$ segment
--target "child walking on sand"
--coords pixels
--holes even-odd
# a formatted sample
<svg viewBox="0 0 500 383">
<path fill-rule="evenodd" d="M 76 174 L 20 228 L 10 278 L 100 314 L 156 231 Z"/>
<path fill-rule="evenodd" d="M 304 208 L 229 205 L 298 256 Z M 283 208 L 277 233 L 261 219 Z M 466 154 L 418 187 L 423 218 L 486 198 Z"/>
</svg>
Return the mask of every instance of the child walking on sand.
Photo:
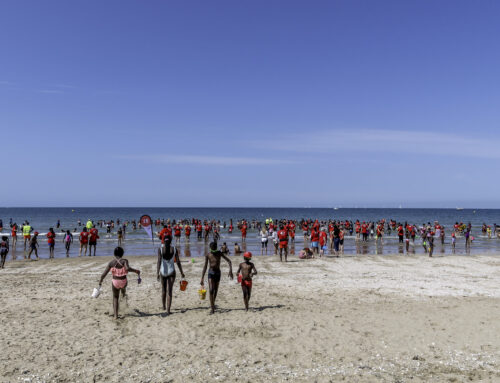
<svg viewBox="0 0 500 383">
<path fill-rule="evenodd" d="M 98 286 L 101 287 L 103 281 L 109 272 L 110 270 L 113 276 L 112 283 L 113 300 L 114 320 L 118 319 L 119 300 L 120 290 L 122 293 L 122 297 L 126 298 L 127 276 L 128 272 L 130 271 L 140 275 L 140 271 L 136 269 L 131 268 L 127 259 L 122 259 L 124 252 L 123 248 L 117 246 L 114 251 L 115 259 L 109 262 L 105 270 L 102 275 Z M 140 276 L 139 281 L 140 283 Z"/>
<path fill-rule="evenodd" d="M 257 275 L 257 271 L 254 264 L 250 261 L 252 257 L 252 252 L 245 252 L 243 256 L 244 262 L 240 263 L 239 267 L 237 272 L 238 278 L 241 284 L 243 294 L 243 298 L 246 311 L 248 311 L 249 305 L 249 301 L 251 296 L 252 284 L 252 276 Z"/>
<path fill-rule="evenodd" d="M 201 286 L 204 286 L 204 277 L 207 270 L 209 264 L 208 276 L 209 292 L 211 309 L 210 314 L 215 314 L 215 302 L 217 295 L 219 284 L 221 277 L 221 273 L 220 266 L 221 258 L 223 258 L 228 262 L 229 268 L 229 277 L 233 280 L 232 265 L 230 259 L 226 257 L 223 253 L 217 250 L 217 242 L 210 242 L 210 252 L 205 255 L 205 261 L 202 273 L 201 282 Z"/>
</svg>

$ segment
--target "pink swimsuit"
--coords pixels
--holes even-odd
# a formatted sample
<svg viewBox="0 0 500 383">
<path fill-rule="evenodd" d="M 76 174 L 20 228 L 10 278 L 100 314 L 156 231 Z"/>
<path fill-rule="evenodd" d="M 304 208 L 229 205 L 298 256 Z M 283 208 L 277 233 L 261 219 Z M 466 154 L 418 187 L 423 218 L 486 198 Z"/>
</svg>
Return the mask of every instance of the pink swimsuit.
<svg viewBox="0 0 500 383">
<path fill-rule="evenodd" d="M 112 267 L 111 270 L 113 277 L 122 277 L 127 275 L 129 273 L 128 272 L 125 266 L 119 261 L 116 262 L 122 266 L 121 268 Z M 112 281 L 113 286 L 117 289 L 121 289 L 126 287 L 127 285 L 127 278 L 121 279 L 115 279 L 113 278 Z"/>
</svg>

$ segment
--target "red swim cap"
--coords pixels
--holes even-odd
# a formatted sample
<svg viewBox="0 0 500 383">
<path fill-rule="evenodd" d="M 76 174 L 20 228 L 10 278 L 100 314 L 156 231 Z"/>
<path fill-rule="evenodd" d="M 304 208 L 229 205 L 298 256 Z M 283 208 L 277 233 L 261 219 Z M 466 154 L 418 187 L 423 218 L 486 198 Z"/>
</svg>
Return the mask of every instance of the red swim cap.
<svg viewBox="0 0 500 383">
<path fill-rule="evenodd" d="M 38 235 L 39 234 L 36 230 L 34 233 L 34 235 Z"/>
<path fill-rule="evenodd" d="M 253 258 L 252 257 L 252 253 L 248 251 L 244 253 L 243 257 L 249 259 Z"/>
</svg>

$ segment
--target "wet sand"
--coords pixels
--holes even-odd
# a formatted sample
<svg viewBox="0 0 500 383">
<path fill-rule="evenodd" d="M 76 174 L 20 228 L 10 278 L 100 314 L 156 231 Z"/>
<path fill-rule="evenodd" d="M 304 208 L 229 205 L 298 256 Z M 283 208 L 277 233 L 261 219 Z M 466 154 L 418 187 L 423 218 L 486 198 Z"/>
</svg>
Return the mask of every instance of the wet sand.
<svg viewBox="0 0 500 383">
<path fill-rule="evenodd" d="M 436 382 L 500 382 L 500 256 L 439 256 L 433 259 L 423 256 L 371 256 L 301 260 L 293 257 L 288 264 L 281 264 L 276 257 L 257 257 L 255 261 L 259 274 L 255 279 L 250 313 L 244 312 L 240 285 L 229 279 L 224 265 L 216 315 L 209 316 L 208 299 L 201 302 L 197 293 L 203 259 L 181 259 L 190 284 L 185 292 L 181 292 L 176 281 L 172 316 L 165 316 L 161 309 L 159 285 L 155 277 L 155 257 L 129 257 L 132 266 L 142 269 L 143 284 L 138 285 L 134 274 L 129 278 L 128 305 L 121 303 L 121 319 L 113 321 L 110 276 L 105 281 L 103 294 L 94 300 L 90 296 L 109 257 L 7 262 L 6 269 L 0 271 L 0 318 L 2 326 L 0 341 L 0 382 L 98 382 L 273 381 Z M 231 257 L 235 271 L 241 258 Z"/>
</svg>

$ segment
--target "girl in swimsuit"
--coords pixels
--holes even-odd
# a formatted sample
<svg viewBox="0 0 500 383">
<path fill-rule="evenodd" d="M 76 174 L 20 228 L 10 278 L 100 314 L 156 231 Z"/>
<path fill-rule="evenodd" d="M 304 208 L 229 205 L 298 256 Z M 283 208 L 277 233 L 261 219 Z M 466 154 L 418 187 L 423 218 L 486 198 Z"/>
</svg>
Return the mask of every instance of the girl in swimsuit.
<svg viewBox="0 0 500 383">
<path fill-rule="evenodd" d="M 115 259 L 110 262 L 107 266 L 100 279 L 99 286 L 101 287 L 104 279 L 111 270 L 111 272 L 113 277 L 112 281 L 113 303 L 114 315 L 114 319 L 118 319 L 119 299 L 120 289 L 122 292 L 122 297 L 126 298 L 127 275 L 129 271 L 134 272 L 140 275 L 140 271 L 130 267 L 127 259 L 122 259 L 124 252 L 123 248 L 117 246 L 114 251 Z"/>
<path fill-rule="evenodd" d="M 176 263 L 181 273 L 182 278 L 185 278 L 182 268 L 177 249 L 171 246 L 171 237 L 165 237 L 164 245 L 158 249 L 157 276 L 157 280 L 161 282 L 162 292 L 162 298 L 163 310 L 167 310 L 167 315 L 171 314 L 170 307 L 171 307 L 173 286 L 176 276 L 174 261 Z"/>
</svg>

